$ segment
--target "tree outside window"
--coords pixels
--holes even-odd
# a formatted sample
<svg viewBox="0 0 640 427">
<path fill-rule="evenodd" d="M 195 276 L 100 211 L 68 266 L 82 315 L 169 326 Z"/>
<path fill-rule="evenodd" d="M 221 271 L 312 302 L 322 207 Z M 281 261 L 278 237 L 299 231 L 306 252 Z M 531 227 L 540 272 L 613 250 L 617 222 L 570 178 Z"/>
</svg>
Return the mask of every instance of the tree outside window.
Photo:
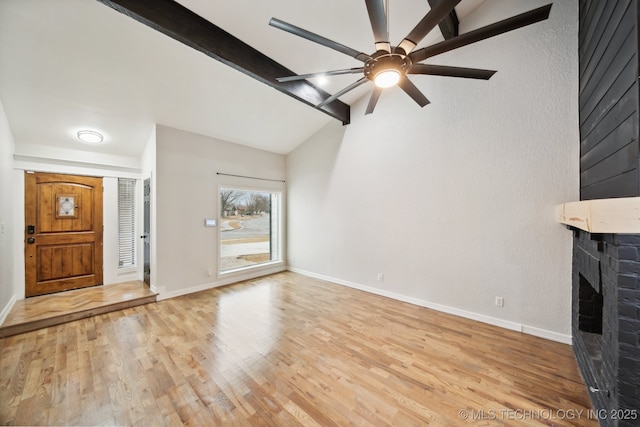
<svg viewBox="0 0 640 427">
<path fill-rule="evenodd" d="M 256 266 L 281 260 L 279 240 L 279 226 L 280 194 L 266 191 L 255 191 L 227 188 L 220 188 L 220 272 L 224 272 Z"/>
</svg>

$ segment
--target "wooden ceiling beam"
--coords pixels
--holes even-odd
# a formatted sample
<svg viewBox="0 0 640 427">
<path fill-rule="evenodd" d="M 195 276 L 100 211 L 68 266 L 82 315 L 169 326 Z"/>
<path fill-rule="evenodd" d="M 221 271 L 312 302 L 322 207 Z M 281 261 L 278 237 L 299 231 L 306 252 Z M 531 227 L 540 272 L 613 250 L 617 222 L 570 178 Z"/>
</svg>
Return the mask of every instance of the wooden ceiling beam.
<svg viewBox="0 0 640 427">
<path fill-rule="evenodd" d="M 451 9 L 453 10 L 439 23 L 439 27 L 445 40 L 450 39 L 459 35 L 459 23 L 455 9 Z M 439 0 L 428 0 L 429 4 L 432 9 L 441 1 Z"/>
<path fill-rule="evenodd" d="M 100 2 L 172 38 L 268 85 L 314 108 L 331 95 L 307 81 L 278 82 L 275 78 L 294 75 L 295 73 L 222 29 L 176 2 L 172 0 L 97 0 Z M 350 106 L 338 100 L 317 109 L 347 124 L 350 122 Z"/>
</svg>

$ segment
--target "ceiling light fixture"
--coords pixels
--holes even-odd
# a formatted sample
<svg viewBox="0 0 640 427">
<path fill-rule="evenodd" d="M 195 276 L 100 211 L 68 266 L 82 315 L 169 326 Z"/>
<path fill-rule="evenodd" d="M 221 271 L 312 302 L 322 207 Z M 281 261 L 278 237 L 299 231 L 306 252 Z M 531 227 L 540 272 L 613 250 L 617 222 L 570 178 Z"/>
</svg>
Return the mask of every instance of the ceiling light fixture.
<svg viewBox="0 0 640 427">
<path fill-rule="evenodd" d="M 400 74 L 397 70 L 393 69 L 385 70 L 378 73 L 374 79 L 375 85 L 381 88 L 386 88 L 394 86 L 398 83 L 400 78 Z"/>
<path fill-rule="evenodd" d="M 79 130 L 77 134 L 78 139 L 84 142 L 97 144 L 102 143 L 104 139 L 103 135 L 98 132 L 89 130 Z"/>
<path fill-rule="evenodd" d="M 364 72 L 365 77 L 374 82 L 377 87 L 382 88 L 388 88 L 396 85 L 405 74 L 411 67 L 411 61 L 407 56 L 396 53 L 389 54 L 383 52 L 376 55 L 370 60 L 365 63 Z"/>
<path fill-rule="evenodd" d="M 429 1 L 433 6 L 398 45 L 391 45 L 389 37 L 389 0 L 366 0 L 366 6 L 374 38 L 375 52 L 370 55 L 278 19 L 273 18 L 269 21 L 269 25 L 344 54 L 364 63 L 364 67 L 357 67 L 320 73 L 296 75 L 275 78 L 280 83 L 302 80 L 322 74 L 336 75 L 365 73 L 363 77 L 343 89 L 323 99 L 315 108 L 329 112 L 324 107 L 329 105 L 350 91 L 355 89 L 370 80 L 376 85 L 370 96 L 365 115 L 373 112 L 384 87 L 390 87 L 395 83 L 422 108 L 431 102 L 406 75 L 431 75 L 488 80 L 496 72 L 492 70 L 426 64 L 422 62 L 432 57 L 548 19 L 552 3 L 476 29 L 459 35 L 457 34 L 458 26 L 454 21 L 455 9 L 461 0 L 443 0 Z M 450 30 L 454 33 L 451 37 L 445 36 L 445 41 L 416 49 L 433 29 L 442 26 L 451 26 Z M 390 70 L 395 70 L 396 76 L 386 73 Z M 333 110 L 337 112 L 339 103 Z"/>
</svg>

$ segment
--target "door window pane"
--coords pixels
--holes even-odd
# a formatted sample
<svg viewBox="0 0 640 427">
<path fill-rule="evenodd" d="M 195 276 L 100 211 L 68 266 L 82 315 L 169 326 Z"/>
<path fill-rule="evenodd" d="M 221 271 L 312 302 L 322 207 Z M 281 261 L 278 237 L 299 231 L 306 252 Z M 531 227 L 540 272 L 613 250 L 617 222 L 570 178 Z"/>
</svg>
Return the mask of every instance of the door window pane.
<svg viewBox="0 0 640 427">
<path fill-rule="evenodd" d="M 136 262 L 135 251 L 135 192 L 136 180 L 119 178 L 118 181 L 118 232 L 119 254 L 119 268 L 134 267 Z"/>
</svg>

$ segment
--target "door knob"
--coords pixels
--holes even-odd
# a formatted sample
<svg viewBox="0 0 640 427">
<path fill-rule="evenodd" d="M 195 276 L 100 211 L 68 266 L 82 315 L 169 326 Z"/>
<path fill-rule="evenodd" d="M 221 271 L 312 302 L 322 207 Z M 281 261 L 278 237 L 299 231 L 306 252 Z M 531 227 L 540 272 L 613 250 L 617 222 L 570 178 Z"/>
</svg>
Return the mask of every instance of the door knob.
<svg viewBox="0 0 640 427">
<path fill-rule="evenodd" d="M 31 244 L 35 243 L 35 238 L 31 237 L 27 239 L 27 243 L 30 244 Z"/>
</svg>

